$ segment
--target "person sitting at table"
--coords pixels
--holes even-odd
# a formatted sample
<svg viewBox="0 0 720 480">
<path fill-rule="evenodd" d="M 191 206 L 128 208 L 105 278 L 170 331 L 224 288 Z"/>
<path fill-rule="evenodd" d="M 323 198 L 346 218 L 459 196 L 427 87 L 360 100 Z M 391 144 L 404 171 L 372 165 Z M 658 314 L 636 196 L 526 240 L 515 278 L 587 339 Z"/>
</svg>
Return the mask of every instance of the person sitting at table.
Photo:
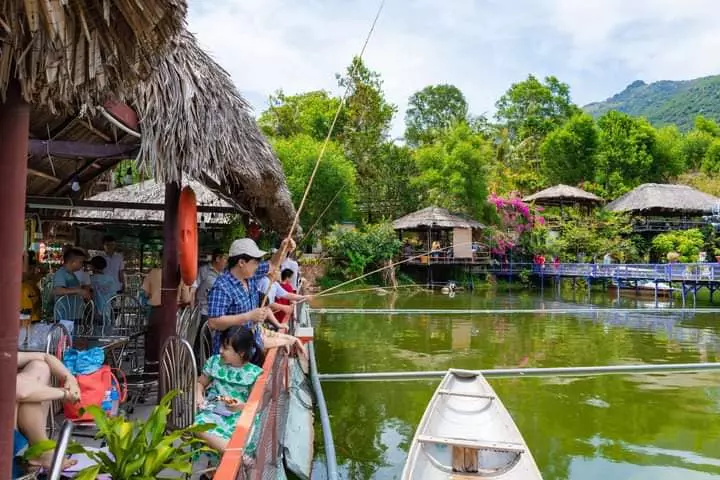
<svg viewBox="0 0 720 480">
<path fill-rule="evenodd" d="M 162 300 L 161 294 L 163 269 L 159 266 L 150 271 L 145 277 L 141 288 L 143 293 L 147 297 L 150 308 L 150 312 L 146 338 L 145 358 L 146 362 L 157 363 L 158 359 L 158 352 L 161 347 L 158 343 L 158 326 L 162 320 L 160 307 Z M 190 287 L 184 284 L 181 279 L 178 286 L 176 299 L 179 308 L 192 304 L 192 297 Z M 160 257 L 162 260 L 164 250 L 160 249 Z"/>
<path fill-rule="evenodd" d="M 35 272 L 36 266 L 33 259 L 26 255 L 25 258 L 27 262 L 23 272 L 21 288 L 21 311 L 29 311 L 31 321 L 34 322 L 41 320 L 42 312 L 42 302 L 40 289 L 38 285 L 38 278 Z"/>
<path fill-rule="evenodd" d="M 67 297 L 68 303 L 55 309 L 58 315 L 64 318 L 57 318 L 54 320 L 61 320 L 74 321 L 82 318 L 84 307 L 84 301 L 91 299 L 91 294 L 89 288 L 83 288 L 75 273 L 83 267 L 85 256 L 84 251 L 72 247 L 67 249 L 63 256 L 63 264 L 55 273 L 53 277 L 53 288 L 52 292 L 56 303 L 60 297 Z"/>
<path fill-rule="evenodd" d="M 116 293 L 120 288 L 118 280 L 114 277 L 105 273 L 107 262 L 103 256 L 96 256 L 91 259 L 90 263 L 92 275 L 90 279 L 96 311 L 103 321 L 111 319 L 112 313 L 108 308 L 109 301 Z"/>
<path fill-rule="evenodd" d="M 60 360 L 50 354 L 29 352 L 18 352 L 17 358 L 16 397 L 16 426 L 18 430 L 31 446 L 48 440 L 47 433 L 48 412 L 51 401 L 59 400 L 75 403 L 80 400 L 80 391 L 77 381 Z M 30 460 L 30 464 L 49 470 L 51 466 L 53 454 L 53 450 L 46 452 L 36 459 Z M 50 386 L 51 375 L 59 379 L 64 387 L 54 387 Z M 77 461 L 65 460 L 63 464 L 63 470 L 71 467 Z"/>
</svg>

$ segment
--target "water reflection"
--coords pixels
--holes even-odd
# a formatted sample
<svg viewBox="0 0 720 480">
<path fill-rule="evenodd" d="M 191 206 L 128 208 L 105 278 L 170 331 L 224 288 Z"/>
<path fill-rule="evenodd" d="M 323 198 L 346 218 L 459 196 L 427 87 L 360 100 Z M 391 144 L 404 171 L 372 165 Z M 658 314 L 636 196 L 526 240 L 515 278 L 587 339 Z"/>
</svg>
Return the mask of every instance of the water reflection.
<svg viewBox="0 0 720 480">
<path fill-rule="evenodd" d="M 348 314 L 316 316 L 316 347 L 320 369 L 324 372 L 417 370 L 442 370 L 450 368 L 534 367 L 716 361 L 720 336 L 714 314 L 643 313 L 639 311 L 628 313 L 600 313 L 485 315 L 419 315 L 367 316 Z M 498 379 L 491 382 L 516 421 L 546 479 L 643 478 L 705 478 L 720 474 L 720 374 L 704 372 L 695 374 L 601 376 L 603 377 Z M 343 478 L 355 479 L 398 478 L 415 428 L 436 385 L 435 381 L 324 383 Z M 540 299 L 527 293 L 513 296 L 460 294 L 452 300 L 440 295 L 415 295 L 410 302 L 402 296 L 392 299 L 397 308 L 525 308 L 569 306 L 564 299 Z M 353 299 L 336 297 L 331 306 L 387 308 L 388 297 L 367 296 Z"/>
</svg>

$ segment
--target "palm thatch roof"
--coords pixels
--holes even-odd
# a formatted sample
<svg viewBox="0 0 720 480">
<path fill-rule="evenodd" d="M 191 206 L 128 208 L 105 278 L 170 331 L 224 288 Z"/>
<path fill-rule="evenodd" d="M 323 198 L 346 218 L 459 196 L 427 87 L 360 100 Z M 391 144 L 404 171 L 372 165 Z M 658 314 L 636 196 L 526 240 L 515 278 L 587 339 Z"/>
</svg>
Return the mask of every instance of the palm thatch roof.
<svg viewBox="0 0 720 480">
<path fill-rule="evenodd" d="M 602 198 L 579 188 L 561 184 L 542 190 L 522 199 L 525 202 L 532 202 L 538 205 L 551 206 L 565 204 L 599 204 L 603 202 Z"/>
<path fill-rule="evenodd" d="M 436 207 L 428 207 L 402 217 L 393 222 L 393 228 L 396 230 L 413 230 L 433 228 L 440 229 L 462 228 L 481 229 L 486 226 L 474 220 L 459 215 L 451 214 L 447 209 Z"/>
<path fill-rule="evenodd" d="M 636 214 L 653 215 L 701 215 L 712 211 L 713 206 L 719 203 L 720 199 L 685 185 L 655 184 L 650 183 L 641 185 L 617 199 L 607 205 L 608 210 L 618 212 L 631 212 Z"/>
<path fill-rule="evenodd" d="M 136 184 L 120 187 L 91 196 L 86 200 L 110 202 L 128 202 L 142 204 L 164 204 L 165 184 L 159 183 L 154 180 L 147 180 Z M 114 221 L 123 220 L 140 223 L 147 222 L 162 222 L 164 218 L 164 211 L 150 210 L 114 209 L 110 211 L 77 208 L 71 212 L 71 218 L 82 219 L 86 223 L 91 219 L 98 219 L 98 223 L 108 220 Z M 183 186 L 188 185 L 194 190 L 198 205 L 210 205 L 220 207 L 232 207 L 208 188 L 199 182 L 192 180 L 183 181 Z M 198 213 L 198 224 L 202 221 L 206 223 L 223 224 L 229 223 L 232 219 L 232 215 L 220 214 Z"/>
<path fill-rule="evenodd" d="M 80 103 L 103 102 L 106 94 L 123 95 L 138 81 L 149 74 L 153 67 L 154 58 L 163 52 L 171 38 L 184 28 L 184 19 L 187 7 L 184 0 L 4 0 L 0 6 L 0 100 L 4 101 L 7 89 L 11 81 L 18 80 L 24 97 L 30 103 L 47 106 L 53 112 L 75 107 Z"/>
<path fill-rule="evenodd" d="M 169 52 L 159 60 L 151 76 L 139 84 L 127 101 L 139 115 L 142 138 L 138 139 L 113 125 L 96 110 L 89 108 L 81 115 L 80 109 L 66 115 L 54 115 L 47 108 L 35 107 L 31 114 L 31 138 L 58 141 L 64 140 L 89 143 L 131 147 L 128 154 L 102 157 L 82 158 L 57 157 L 39 151 L 29 160 L 28 195 L 85 197 L 98 192 L 93 188 L 105 178 L 106 190 L 111 169 L 122 159 L 139 157 L 142 168 L 160 181 L 179 180 L 184 176 L 195 178 L 234 207 L 248 211 L 267 228 L 282 232 L 287 232 L 295 213 L 280 164 L 266 140 L 259 131 L 248 105 L 238 92 L 228 74 L 200 48 L 191 33 L 183 32 L 172 40 Z M 73 193 L 69 187 L 72 176 L 77 176 L 82 187 L 81 192 Z"/>
<path fill-rule="evenodd" d="M 185 31 L 173 40 L 169 54 L 163 57 L 148 80 L 139 84 L 134 97 L 134 103 L 141 118 L 142 138 L 139 163 L 149 167 L 159 181 L 178 180 L 184 172 L 210 186 L 217 185 L 263 221 L 279 231 L 288 230 L 295 213 L 280 163 L 253 118 L 249 104 L 239 94 L 229 74 L 199 47 L 194 37 Z"/>
</svg>

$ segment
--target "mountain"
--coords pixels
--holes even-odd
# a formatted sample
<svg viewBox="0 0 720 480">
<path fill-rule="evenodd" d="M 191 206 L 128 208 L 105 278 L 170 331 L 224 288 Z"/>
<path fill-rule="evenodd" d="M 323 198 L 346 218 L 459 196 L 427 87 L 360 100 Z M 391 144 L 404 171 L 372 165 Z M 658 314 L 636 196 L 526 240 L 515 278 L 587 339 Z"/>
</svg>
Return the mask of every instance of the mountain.
<svg viewBox="0 0 720 480">
<path fill-rule="evenodd" d="M 685 131 L 693 128 L 695 116 L 702 115 L 720 122 L 720 75 L 684 81 L 660 81 L 648 84 L 640 80 L 633 82 L 623 91 L 604 101 L 589 104 L 582 108 L 596 118 L 611 110 L 616 110 L 636 116 L 646 117 L 655 126 L 674 124 Z"/>
</svg>

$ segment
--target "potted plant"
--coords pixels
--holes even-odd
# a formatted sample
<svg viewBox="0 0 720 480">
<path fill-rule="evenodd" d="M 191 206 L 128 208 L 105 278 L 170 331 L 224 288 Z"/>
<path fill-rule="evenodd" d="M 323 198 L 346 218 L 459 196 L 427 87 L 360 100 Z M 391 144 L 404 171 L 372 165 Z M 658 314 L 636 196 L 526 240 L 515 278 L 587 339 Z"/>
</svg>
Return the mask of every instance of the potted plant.
<svg viewBox="0 0 720 480">
<path fill-rule="evenodd" d="M 146 420 L 129 421 L 120 416 L 115 417 L 109 416 L 98 406 L 91 406 L 86 409 L 93 417 L 98 430 L 96 438 L 104 440 L 107 446 L 106 451 L 87 449 L 76 442 L 68 446 L 67 454 L 84 454 L 96 464 L 82 470 L 74 477 L 78 480 L 92 480 L 98 478 L 109 478 L 115 480 L 134 480 L 163 478 L 161 472 L 170 471 L 188 475 L 192 473 L 192 460 L 203 453 L 215 452 L 194 434 L 212 429 L 214 425 L 195 425 L 167 433 L 167 417 L 171 410 L 170 402 L 179 392 L 173 391 L 165 395 Z M 34 446 L 26 451 L 25 458 L 33 458 L 54 447 L 56 442 L 50 441 Z"/>
</svg>

